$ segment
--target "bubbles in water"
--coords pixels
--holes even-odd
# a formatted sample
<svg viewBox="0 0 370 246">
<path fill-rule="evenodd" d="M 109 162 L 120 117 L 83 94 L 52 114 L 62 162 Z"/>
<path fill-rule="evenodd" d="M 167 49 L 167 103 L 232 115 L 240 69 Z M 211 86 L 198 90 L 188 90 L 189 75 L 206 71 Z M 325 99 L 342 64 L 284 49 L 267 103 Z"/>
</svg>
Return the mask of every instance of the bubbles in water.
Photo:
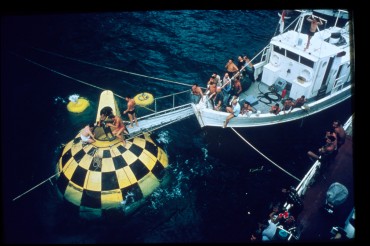
<svg viewBox="0 0 370 246">
<path fill-rule="evenodd" d="M 156 139 L 158 143 L 161 143 L 168 144 L 173 140 L 170 138 L 169 131 L 162 131 L 158 134 L 158 138 Z"/>
<path fill-rule="evenodd" d="M 204 155 L 204 160 L 206 160 L 208 156 L 208 150 L 205 148 L 203 148 L 201 149 Z"/>
<path fill-rule="evenodd" d="M 54 104 L 58 104 L 60 102 L 64 104 L 68 103 L 61 97 L 55 97 L 54 100 Z"/>
</svg>

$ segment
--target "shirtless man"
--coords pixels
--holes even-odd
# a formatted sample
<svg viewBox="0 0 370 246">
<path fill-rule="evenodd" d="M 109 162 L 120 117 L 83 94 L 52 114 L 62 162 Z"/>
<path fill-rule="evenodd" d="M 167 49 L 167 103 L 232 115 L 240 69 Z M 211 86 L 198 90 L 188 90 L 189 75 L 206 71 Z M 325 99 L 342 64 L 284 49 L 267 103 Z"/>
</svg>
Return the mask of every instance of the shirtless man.
<svg viewBox="0 0 370 246">
<path fill-rule="evenodd" d="M 336 140 L 334 136 L 330 136 L 326 137 L 326 144 L 318 150 L 318 154 L 313 153 L 315 152 L 309 151 L 307 152 L 308 156 L 313 158 L 317 160 L 326 161 L 331 154 L 337 149 L 337 146 L 335 144 L 335 140 Z"/>
<path fill-rule="evenodd" d="M 346 137 L 346 133 L 340 121 L 339 120 L 335 120 L 333 123 L 334 132 L 336 133 L 338 143 L 338 147 L 339 147 L 344 144 Z"/>
<path fill-rule="evenodd" d="M 122 131 L 123 132 L 127 134 L 129 134 L 126 129 L 126 127 L 123 122 L 121 118 L 118 116 L 117 115 L 115 116 L 112 114 L 108 116 L 108 118 L 113 120 L 113 124 L 111 123 L 107 123 L 106 125 L 114 128 L 113 132 L 112 130 L 113 135 L 119 138 L 123 143 L 124 146 L 126 143 L 123 136 L 121 136 Z"/>
<path fill-rule="evenodd" d="M 255 112 L 254 111 L 253 107 L 248 103 L 250 102 L 244 101 L 243 106 L 241 109 L 241 110 L 240 114 L 243 115 L 248 115 L 248 117 L 250 113 L 248 113 L 250 112 L 253 113 L 251 112 Z"/>
<path fill-rule="evenodd" d="M 307 18 L 307 21 L 311 22 L 310 29 L 308 33 L 308 39 L 306 47 L 304 50 L 305 52 L 308 48 L 310 43 L 310 40 L 315 33 L 318 27 L 318 25 L 322 25 L 323 24 L 320 18 L 319 19 L 318 17 L 319 21 L 312 15 Z"/>
<path fill-rule="evenodd" d="M 92 132 L 94 128 L 94 123 L 90 123 L 90 124 L 85 126 L 81 131 L 81 132 L 80 136 L 83 143 L 92 143 L 96 141 L 95 137 L 94 139 L 94 134 Z"/>
<path fill-rule="evenodd" d="M 279 114 L 281 110 L 279 106 L 279 103 L 274 104 L 276 105 L 271 106 L 271 108 L 269 112 L 274 114 L 277 115 Z"/>
<path fill-rule="evenodd" d="M 286 99 L 283 105 L 283 111 L 285 115 L 285 111 L 288 110 L 290 111 L 287 113 L 290 113 L 294 106 L 294 102 L 289 98 L 287 99 Z"/>
<path fill-rule="evenodd" d="M 226 63 L 225 67 L 227 71 L 231 77 L 240 70 L 238 68 L 233 61 L 233 59 L 228 59 L 230 60 Z"/>
<path fill-rule="evenodd" d="M 191 101 L 195 104 L 198 104 L 201 99 L 203 102 L 203 93 L 201 88 L 199 87 L 197 83 L 194 83 L 191 89 L 192 97 Z"/>
<path fill-rule="evenodd" d="M 132 129 L 133 125 L 133 121 L 135 121 L 137 127 L 138 125 L 137 119 L 136 117 L 135 106 L 136 104 L 134 100 L 130 96 L 126 96 L 125 99 L 127 102 L 127 109 L 122 113 L 124 114 L 128 113 L 128 114 L 130 121 L 130 126 Z"/>
</svg>

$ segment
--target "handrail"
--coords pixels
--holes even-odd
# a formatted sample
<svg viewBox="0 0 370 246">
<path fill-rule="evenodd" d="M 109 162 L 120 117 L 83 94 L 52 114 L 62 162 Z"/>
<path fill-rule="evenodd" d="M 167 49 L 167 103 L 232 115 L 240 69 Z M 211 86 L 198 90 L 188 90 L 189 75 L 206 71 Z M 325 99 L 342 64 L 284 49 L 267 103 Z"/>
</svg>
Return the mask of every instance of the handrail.
<svg viewBox="0 0 370 246">
<path fill-rule="evenodd" d="M 154 112 L 157 112 L 157 102 L 160 98 L 161 99 L 167 98 L 172 96 L 172 102 L 173 100 L 172 107 L 173 109 L 175 106 L 175 97 L 178 95 L 185 93 L 189 93 L 189 90 L 185 90 L 185 91 L 174 93 L 160 97 L 154 99 Z"/>
</svg>

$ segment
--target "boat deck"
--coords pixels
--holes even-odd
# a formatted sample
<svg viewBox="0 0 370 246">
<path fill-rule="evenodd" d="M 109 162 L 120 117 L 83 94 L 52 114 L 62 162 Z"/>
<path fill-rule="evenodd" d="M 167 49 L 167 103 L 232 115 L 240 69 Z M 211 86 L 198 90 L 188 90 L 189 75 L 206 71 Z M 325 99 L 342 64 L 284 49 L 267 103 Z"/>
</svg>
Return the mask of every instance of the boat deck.
<svg viewBox="0 0 370 246">
<path fill-rule="evenodd" d="M 297 218 L 300 237 L 299 241 L 323 241 L 330 240 L 331 235 L 329 230 L 334 226 L 344 227 L 344 223 L 354 207 L 354 186 L 352 144 L 352 128 L 350 127 L 347 131 L 347 137 L 345 143 L 340 147 L 334 160 L 321 175 L 317 178 L 315 183 L 309 188 L 303 198 L 304 204 L 304 208 Z M 330 185 L 335 182 L 338 182 L 344 185 L 348 190 L 349 194 L 344 203 L 334 208 L 334 213 L 330 214 L 325 210 L 323 209 L 326 199 L 326 193 Z"/>
</svg>

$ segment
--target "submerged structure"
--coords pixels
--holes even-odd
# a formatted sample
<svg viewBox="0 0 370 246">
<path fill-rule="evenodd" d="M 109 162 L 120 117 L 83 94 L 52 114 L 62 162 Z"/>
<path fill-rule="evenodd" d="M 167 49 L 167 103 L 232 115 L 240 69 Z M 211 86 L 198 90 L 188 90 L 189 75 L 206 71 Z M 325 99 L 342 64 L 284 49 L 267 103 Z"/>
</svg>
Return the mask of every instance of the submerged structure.
<svg viewBox="0 0 370 246">
<path fill-rule="evenodd" d="M 97 127 L 93 130 L 97 141 L 91 144 L 84 144 L 81 140 L 79 132 L 70 142 L 65 145 L 60 158 L 57 164 L 57 171 L 59 175 L 57 179 L 57 185 L 61 195 L 67 201 L 75 205 L 79 210 L 81 216 L 87 218 L 102 218 L 106 214 L 112 212 L 117 212 L 125 215 L 129 214 L 135 210 L 144 202 L 145 198 L 149 195 L 165 180 L 168 163 L 168 158 L 165 152 L 151 139 L 149 134 L 146 133 L 131 140 L 127 140 L 125 145 L 118 139 L 108 139 L 101 127 Z M 113 115 L 120 114 L 116 103 L 112 91 L 102 91 L 97 114 L 97 119 L 100 119 L 100 110 L 105 107 L 111 107 Z"/>
</svg>

